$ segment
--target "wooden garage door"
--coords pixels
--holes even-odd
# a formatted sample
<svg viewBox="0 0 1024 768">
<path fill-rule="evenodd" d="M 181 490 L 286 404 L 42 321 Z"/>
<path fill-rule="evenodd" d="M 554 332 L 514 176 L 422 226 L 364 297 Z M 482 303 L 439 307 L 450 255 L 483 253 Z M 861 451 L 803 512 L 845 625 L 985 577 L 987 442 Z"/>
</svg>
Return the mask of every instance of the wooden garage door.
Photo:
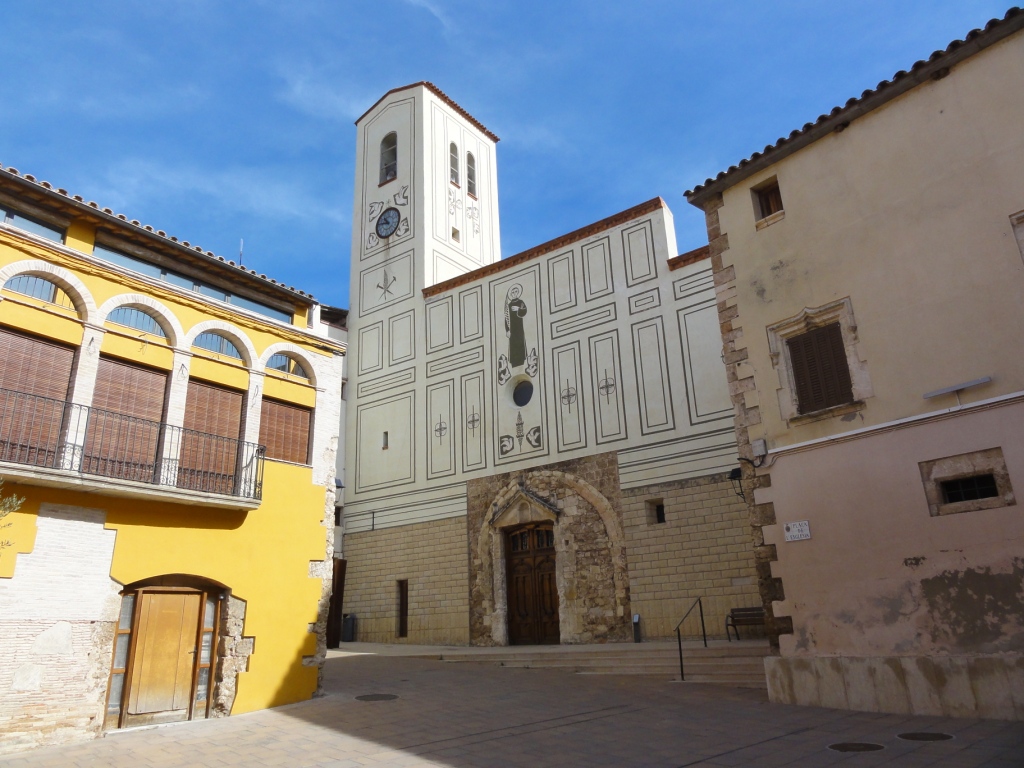
<svg viewBox="0 0 1024 768">
<path fill-rule="evenodd" d="M 179 487 L 215 493 L 230 494 L 234 492 L 238 445 L 242 421 L 243 393 L 196 380 L 189 380 L 184 425 L 186 431 L 183 436 L 180 460 Z"/>
<path fill-rule="evenodd" d="M 0 460 L 28 464 L 51 466 L 55 464 L 75 353 L 75 349 L 48 341 L 0 329 Z"/>
<path fill-rule="evenodd" d="M 108 358 L 100 358 L 83 463 L 83 472 L 144 482 L 154 482 L 167 380 L 167 373 Z"/>
</svg>

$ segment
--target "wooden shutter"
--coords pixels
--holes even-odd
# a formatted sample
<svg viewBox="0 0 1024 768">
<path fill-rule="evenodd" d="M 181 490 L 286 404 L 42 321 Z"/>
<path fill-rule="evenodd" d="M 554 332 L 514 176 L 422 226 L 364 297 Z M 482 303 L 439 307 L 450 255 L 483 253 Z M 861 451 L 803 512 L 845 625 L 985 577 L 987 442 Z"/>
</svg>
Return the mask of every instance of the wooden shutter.
<svg viewBox="0 0 1024 768">
<path fill-rule="evenodd" d="M 186 431 L 182 440 L 179 469 L 179 486 L 213 493 L 232 494 L 234 490 L 244 396 L 241 392 L 190 379 L 188 386 L 184 427 Z"/>
<path fill-rule="evenodd" d="M 101 357 L 99 363 L 86 443 L 83 472 L 144 482 L 154 481 L 167 379 L 167 374 L 125 362 Z"/>
<path fill-rule="evenodd" d="M 67 399 L 75 352 L 73 348 L 0 329 L 0 389 L 16 391 L 61 400 Z"/>
<path fill-rule="evenodd" d="M 57 461 L 63 419 L 75 354 L 74 348 L 0 329 L 0 460 L 43 466 L 54 466 Z"/>
<path fill-rule="evenodd" d="M 240 436 L 242 409 L 244 394 L 241 392 L 194 380 L 189 380 L 188 387 L 184 427 L 191 430 L 238 440 Z"/>
<path fill-rule="evenodd" d="M 796 384 L 799 414 L 809 413 L 835 406 L 853 402 L 852 385 L 839 323 L 835 322 L 806 332 L 786 340 Z"/>
<path fill-rule="evenodd" d="M 266 458 L 307 464 L 309 459 L 309 439 L 312 414 L 311 409 L 270 400 L 264 398 L 262 402 L 260 432 L 260 443 L 267 447 Z"/>
</svg>

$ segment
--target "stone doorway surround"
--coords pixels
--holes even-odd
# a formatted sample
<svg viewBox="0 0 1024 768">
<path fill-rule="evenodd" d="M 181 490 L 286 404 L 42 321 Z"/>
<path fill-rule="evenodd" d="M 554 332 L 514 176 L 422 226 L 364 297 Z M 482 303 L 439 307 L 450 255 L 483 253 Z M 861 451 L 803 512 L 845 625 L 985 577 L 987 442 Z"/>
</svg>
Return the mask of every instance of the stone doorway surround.
<svg viewBox="0 0 1024 768">
<path fill-rule="evenodd" d="M 615 453 L 554 464 L 539 470 L 496 476 L 471 483 L 469 493 L 470 637 L 471 645 L 508 646 L 505 530 L 528 523 L 549 522 L 553 524 L 556 556 L 556 583 L 559 603 L 560 644 L 626 641 L 630 638 L 628 573 L 621 514 L 603 490 L 618 500 L 618 473 Z M 583 474 L 605 487 L 598 489 Z M 563 469 L 575 469 L 583 472 L 568 472 Z"/>
</svg>

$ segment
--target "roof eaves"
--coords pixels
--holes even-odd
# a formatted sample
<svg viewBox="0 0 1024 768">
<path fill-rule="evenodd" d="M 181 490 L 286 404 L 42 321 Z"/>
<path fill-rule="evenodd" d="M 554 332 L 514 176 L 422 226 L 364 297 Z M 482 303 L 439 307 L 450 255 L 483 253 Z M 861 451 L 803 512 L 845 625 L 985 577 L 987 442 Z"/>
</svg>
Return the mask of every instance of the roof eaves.
<svg viewBox="0 0 1024 768">
<path fill-rule="evenodd" d="M 30 174 L 21 174 L 16 168 L 0 166 L 0 170 L 5 174 L 2 178 L 12 180 L 19 184 L 30 186 L 33 190 L 72 208 L 109 223 L 120 229 L 131 228 L 139 235 L 158 242 L 162 246 L 179 250 L 208 263 L 219 269 L 232 268 L 251 280 L 276 293 L 286 294 L 291 299 L 306 305 L 317 303 L 315 298 L 310 294 L 279 282 L 260 273 L 217 255 L 187 241 L 182 241 L 150 226 L 141 224 L 138 220 L 130 220 L 123 214 L 118 214 L 109 208 L 102 208 L 94 201 L 86 201 L 80 195 L 70 195 L 65 189 L 55 187 L 47 181 L 40 181 Z"/>
<path fill-rule="evenodd" d="M 919 60 L 908 71 L 902 70 L 896 73 L 891 80 L 884 80 L 873 89 L 865 90 L 861 96 L 849 99 L 845 105 L 835 107 L 828 115 L 822 115 L 813 123 L 808 123 L 752 155 L 684 193 L 689 203 L 701 208 L 706 200 L 829 134 L 842 131 L 855 119 L 868 113 L 928 80 L 938 80 L 945 77 L 953 66 L 1024 28 L 1024 12 L 1018 7 L 1011 7 L 1003 18 L 990 20 L 982 30 L 976 29 L 967 34 L 963 40 L 954 40 L 943 50 L 933 52 L 927 60 Z"/>
<path fill-rule="evenodd" d="M 384 101 L 393 94 L 421 86 L 427 88 L 489 138 L 496 143 L 500 141 L 498 137 L 475 118 L 461 106 L 435 85 L 428 81 L 419 81 L 414 83 L 389 90 L 355 121 L 356 126 L 369 114 L 373 111 Z"/>
<path fill-rule="evenodd" d="M 660 196 L 643 203 L 514 255 L 447 280 L 422 289 L 423 296 L 427 298 L 509 268 L 580 241 L 659 209 L 668 207 Z"/>
</svg>

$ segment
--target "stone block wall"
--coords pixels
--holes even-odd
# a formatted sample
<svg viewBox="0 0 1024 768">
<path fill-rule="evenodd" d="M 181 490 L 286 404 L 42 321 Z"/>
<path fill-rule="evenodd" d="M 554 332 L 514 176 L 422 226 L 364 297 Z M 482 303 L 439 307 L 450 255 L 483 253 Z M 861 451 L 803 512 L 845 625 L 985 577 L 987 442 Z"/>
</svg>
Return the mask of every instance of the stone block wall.
<svg viewBox="0 0 1024 768">
<path fill-rule="evenodd" d="M 110 667 L 113 636 L 119 605 L 119 586 L 109 575 L 116 532 L 104 529 L 104 511 L 43 503 L 38 511 L 35 547 L 31 553 L 20 554 L 13 579 L 0 579 L 0 754 L 93 738 L 101 730 Z"/>
<path fill-rule="evenodd" d="M 469 643 L 469 622 L 466 523 L 465 516 L 345 535 L 345 549 L 348 562 L 343 612 L 357 615 L 357 640 L 368 642 L 397 642 L 464 645 Z M 397 638 L 399 580 L 409 580 L 408 638 Z"/>
<path fill-rule="evenodd" d="M 502 645 L 508 643 L 505 629 L 507 597 L 505 589 L 502 530 L 493 528 L 492 523 L 500 524 L 503 510 L 511 504 L 539 502 L 559 511 L 553 521 L 559 601 L 560 640 L 563 644 L 617 642 L 631 640 L 627 559 L 622 527 L 617 453 L 613 452 L 555 463 L 533 470 L 500 474 L 469 481 L 467 495 L 470 565 L 471 608 L 470 629 L 473 645 Z"/>
<path fill-rule="evenodd" d="M 746 503 L 735 494 L 732 483 L 725 473 L 698 478 L 659 484 L 622 491 L 622 513 L 628 554 L 632 612 L 641 614 L 642 635 L 646 639 L 666 639 L 674 636 L 674 628 L 695 599 L 702 595 L 708 637 L 724 637 L 724 620 L 730 608 L 761 605 Z M 700 637 L 700 622 L 696 608 L 682 628 L 684 637 Z M 657 523 L 653 507 L 655 502 L 664 503 L 665 523 Z M 741 637 L 763 636 L 757 628 L 742 627 Z"/>
<path fill-rule="evenodd" d="M 765 666 L 770 700 L 775 703 L 804 705 L 863 711 L 943 717 L 958 717 L 1024 720 L 1024 654 L 1004 654 L 999 656 L 989 655 L 849 657 L 765 657 Z"/>
</svg>

